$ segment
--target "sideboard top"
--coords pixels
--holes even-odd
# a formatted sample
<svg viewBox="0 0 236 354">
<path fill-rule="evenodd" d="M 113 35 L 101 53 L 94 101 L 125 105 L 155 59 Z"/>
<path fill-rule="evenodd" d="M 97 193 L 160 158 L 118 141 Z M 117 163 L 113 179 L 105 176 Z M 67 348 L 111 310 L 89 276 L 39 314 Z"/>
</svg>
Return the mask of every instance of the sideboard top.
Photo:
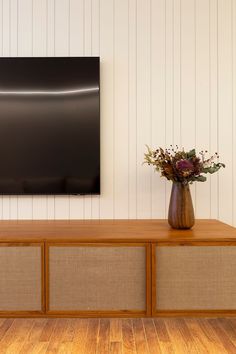
<svg viewBox="0 0 236 354">
<path fill-rule="evenodd" d="M 170 228 L 166 220 L 104 220 L 64 221 L 60 221 L 0 221 L 0 242 L 40 242 L 45 240 L 55 242 L 134 242 L 165 242 L 170 243 L 178 242 L 176 243 L 186 242 L 190 244 L 196 242 L 236 242 L 236 228 L 228 225 L 216 220 L 196 220 L 195 226 L 190 230 L 175 230 Z"/>
</svg>

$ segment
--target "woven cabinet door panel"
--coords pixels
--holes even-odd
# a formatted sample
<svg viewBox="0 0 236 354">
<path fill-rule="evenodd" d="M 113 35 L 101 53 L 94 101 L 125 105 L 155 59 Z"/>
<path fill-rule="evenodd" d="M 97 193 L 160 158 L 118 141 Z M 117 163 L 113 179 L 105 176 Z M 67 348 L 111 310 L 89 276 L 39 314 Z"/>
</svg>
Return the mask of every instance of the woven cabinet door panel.
<svg viewBox="0 0 236 354">
<path fill-rule="evenodd" d="M 42 309 L 41 298 L 42 294 L 41 279 L 41 246 L 0 246 L 0 311 L 41 311 Z"/>
<path fill-rule="evenodd" d="M 156 246 L 156 310 L 231 310 L 236 309 L 236 247 L 232 246 Z"/>
<path fill-rule="evenodd" d="M 146 307 L 146 247 L 128 246 L 49 246 L 49 311 L 111 311 L 133 310 L 144 311 Z"/>
</svg>

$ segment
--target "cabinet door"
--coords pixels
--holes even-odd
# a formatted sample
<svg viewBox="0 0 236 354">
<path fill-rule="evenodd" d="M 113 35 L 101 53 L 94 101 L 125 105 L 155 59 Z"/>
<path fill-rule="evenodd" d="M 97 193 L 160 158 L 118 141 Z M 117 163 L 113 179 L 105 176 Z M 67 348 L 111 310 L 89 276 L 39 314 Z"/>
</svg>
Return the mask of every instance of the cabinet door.
<svg viewBox="0 0 236 354">
<path fill-rule="evenodd" d="M 0 312 L 40 312 L 44 309 L 42 304 L 43 300 L 42 288 L 43 278 L 42 266 L 43 245 L 39 244 L 16 244 L 18 243 L 10 244 L 0 244 Z"/>
<path fill-rule="evenodd" d="M 48 308 L 49 312 L 83 312 L 112 312 L 126 313 L 129 312 L 146 313 L 146 291 L 147 286 L 146 267 L 146 245 L 138 245 L 92 244 L 88 245 L 76 244 L 68 244 L 66 245 L 50 245 L 48 249 Z"/>
<path fill-rule="evenodd" d="M 202 311 L 231 310 L 236 310 L 236 247 L 231 245 L 222 246 L 218 245 L 214 246 L 199 246 L 156 246 L 154 250 L 156 260 L 154 269 L 155 269 L 154 279 L 155 287 L 155 307 L 154 311 Z"/>
</svg>

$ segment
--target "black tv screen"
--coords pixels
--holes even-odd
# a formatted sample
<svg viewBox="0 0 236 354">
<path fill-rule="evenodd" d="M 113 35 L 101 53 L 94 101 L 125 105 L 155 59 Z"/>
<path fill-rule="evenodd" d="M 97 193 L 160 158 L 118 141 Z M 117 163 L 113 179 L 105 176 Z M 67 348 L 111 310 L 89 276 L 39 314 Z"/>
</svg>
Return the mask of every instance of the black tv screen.
<svg viewBox="0 0 236 354">
<path fill-rule="evenodd" d="M 0 60 L 0 194 L 100 194 L 100 120 L 99 97 L 99 57 L 63 57 L 41 58 L 2 58 Z"/>
</svg>

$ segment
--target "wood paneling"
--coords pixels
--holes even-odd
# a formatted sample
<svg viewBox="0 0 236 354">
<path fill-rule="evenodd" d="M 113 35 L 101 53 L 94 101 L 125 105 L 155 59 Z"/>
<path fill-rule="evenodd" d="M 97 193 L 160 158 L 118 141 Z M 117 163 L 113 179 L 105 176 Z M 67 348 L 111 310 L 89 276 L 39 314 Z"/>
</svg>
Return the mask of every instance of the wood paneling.
<svg viewBox="0 0 236 354">
<path fill-rule="evenodd" d="M 103 218 L 112 219 L 114 216 L 114 95 L 115 97 L 114 88 L 114 28 L 114 1 L 100 0 L 100 8 L 99 12 L 100 26 L 100 55 L 101 59 L 100 72 L 100 80 L 101 85 L 100 89 L 101 119 L 101 169 L 102 173 L 101 182 L 101 192 L 102 196 L 100 199 L 100 218 L 105 219 Z"/>
<path fill-rule="evenodd" d="M 236 38 L 236 20 L 235 22 L 236 14 L 236 1 L 234 0 L 232 3 L 232 17 L 231 21 L 232 29 L 232 41 L 233 45 L 232 52 L 232 61 L 233 65 L 232 72 L 233 70 L 232 81 L 232 113 L 233 121 L 232 119 L 233 127 L 233 145 L 232 149 L 233 153 L 233 176 L 235 181 L 236 171 L 236 152 L 235 154 L 236 148 L 236 122 L 235 118 L 236 114 L 236 44 L 235 46 Z M 236 225 L 236 207 L 235 203 L 236 197 L 236 188 L 234 182 L 233 184 L 233 225 Z"/>
<path fill-rule="evenodd" d="M 209 86 L 210 93 L 209 100 L 210 98 L 209 111 L 209 128 L 210 132 L 209 141 L 209 145 L 210 151 L 219 151 L 218 140 L 218 75 L 218 39 L 217 35 L 218 31 L 218 9 L 217 4 L 219 3 L 215 0 L 210 0 L 209 5 L 209 57 L 210 65 L 209 78 L 210 88 Z M 219 174 L 215 174 L 210 177 L 210 218 L 219 218 Z"/>
<path fill-rule="evenodd" d="M 151 6 L 151 63 L 150 61 L 151 69 L 151 113 L 152 121 L 151 144 L 153 149 L 157 143 L 160 146 L 165 146 L 166 140 L 166 100 L 165 77 L 165 68 L 166 70 L 165 61 L 166 56 L 165 47 L 165 19 L 166 15 L 165 6 L 165 0 L 161 1 L 152 1 Z M 152 202 L 151 206 L 152 218 L 166 218 L 166 182 L 162 179 L 155 173 L 151 173 L 152 180 L 151 189 L 151 202 Z"/>
<path fill-rule="evenodd" d="M 151 71 L 150 73 L 151 53 L 151 31 L 150 24 L 151 2 L 150 0 L 137 0 L 137 69 L 137 80 L 136 84 L 137 94 L 137 218 L 142 219 L 148 219 L 151 214 L 151 179 L 152 173 L 151 169 L 145 168 L 142 166 L 145 144 L 151 145 L 151 136 L 152 130 L 150 108 L 150 96 L 151 92 L 150 85 Z"/>
<path fill-rule="evenodd" d="M 102 173 L 101 196 L 67 196 L 63 197 L 45 196 L 9 196 L 0 197 L 0 219 L 65 219 L 164 218 L 168 207 L 170 191 L 170 184 L 161 179 L 148 166 L 141 166 L 146 143 L 152 146 L 164 146 L 171 143 L 183 145 L 187 148 L 196 146 L 197 150 L 204 148 L 209 149 L 213 154 L 217 149 L 222 159 L 227 165 L 226 169 L 208 179 L 206 183 L 193 186 L 192 192 L 198 218 L 216 218 L 236 226 L 236 189 L 234 185 L 236 173 L 236 156 L 235 152 L 236 136 L 235 111 L 236 103 L 236 70 L 235 66 L 236 50 L 236 7 L 235 0 L 113 0 L 36 0 L 0 0 L 0 56 L 36 56 L 101 55 L 101 169 Z"/>
<path fill-rule="evenodd" d="M 206 151 L 210 151 L 210 145 L 211 139 L 209 138 L 210 134 L 210 88 L 210 31 L 209 21 L 210 11 L 210 1 L 198 0 L 195 6 L 195 104 L 196 110 L 195 114 L 196 118 L 196 131 L 195 131 L 197 151 L 201 151 L 204 147 Z M 208 183 L 196 184 L 196 197 L 195 212 L 199 218 L 210 218 L 210 207 L 211 199 L 209 181 Z M 202 123 L 204 120 L 204 129 Z"/>
<path fill-rule="evenodd" d="M 225 169 L 219 176 L 219 218 L 231 224 L 233 217 L 233 196 L 233 186 L 235 183 L 235 176 L 233 176 L 233 151 L 232 147 L 233 141 L 233 121 L 235 121 L 235 116 L 233 116 L 233 66 L 233 60 L 232 21 L 235 21 L 232 15 L 232 6 L 235 1 L 227 0 L 218 0 L 218 130 L 218 138 L 219 150 L 224 159 L 227 166 L 227 172 Z M 227 144 L 225 141 L 227 136 Z M 235 40 L 233 45 L 236 45 Z"/>
<path fill-rule="evenodd" d="M 129 43 L 127 39 L 129 32 L 128 22 L 129 18 L 129 10 L 128 12 L 129 2 L 126 0 L 114 0 L 114 54 L 115 58 L 114 63 L 114 90 L 115 94 L 114 99 L 114 217 L 120 219 L 127 218 L 129 211 L 129 186 L 128 182 L 129 164 L 129 155 L 127 154 L 129 147 L 129 91 L 128 81 L 129 79 L 129 53 L 128 48 Z"/>
</svg>

